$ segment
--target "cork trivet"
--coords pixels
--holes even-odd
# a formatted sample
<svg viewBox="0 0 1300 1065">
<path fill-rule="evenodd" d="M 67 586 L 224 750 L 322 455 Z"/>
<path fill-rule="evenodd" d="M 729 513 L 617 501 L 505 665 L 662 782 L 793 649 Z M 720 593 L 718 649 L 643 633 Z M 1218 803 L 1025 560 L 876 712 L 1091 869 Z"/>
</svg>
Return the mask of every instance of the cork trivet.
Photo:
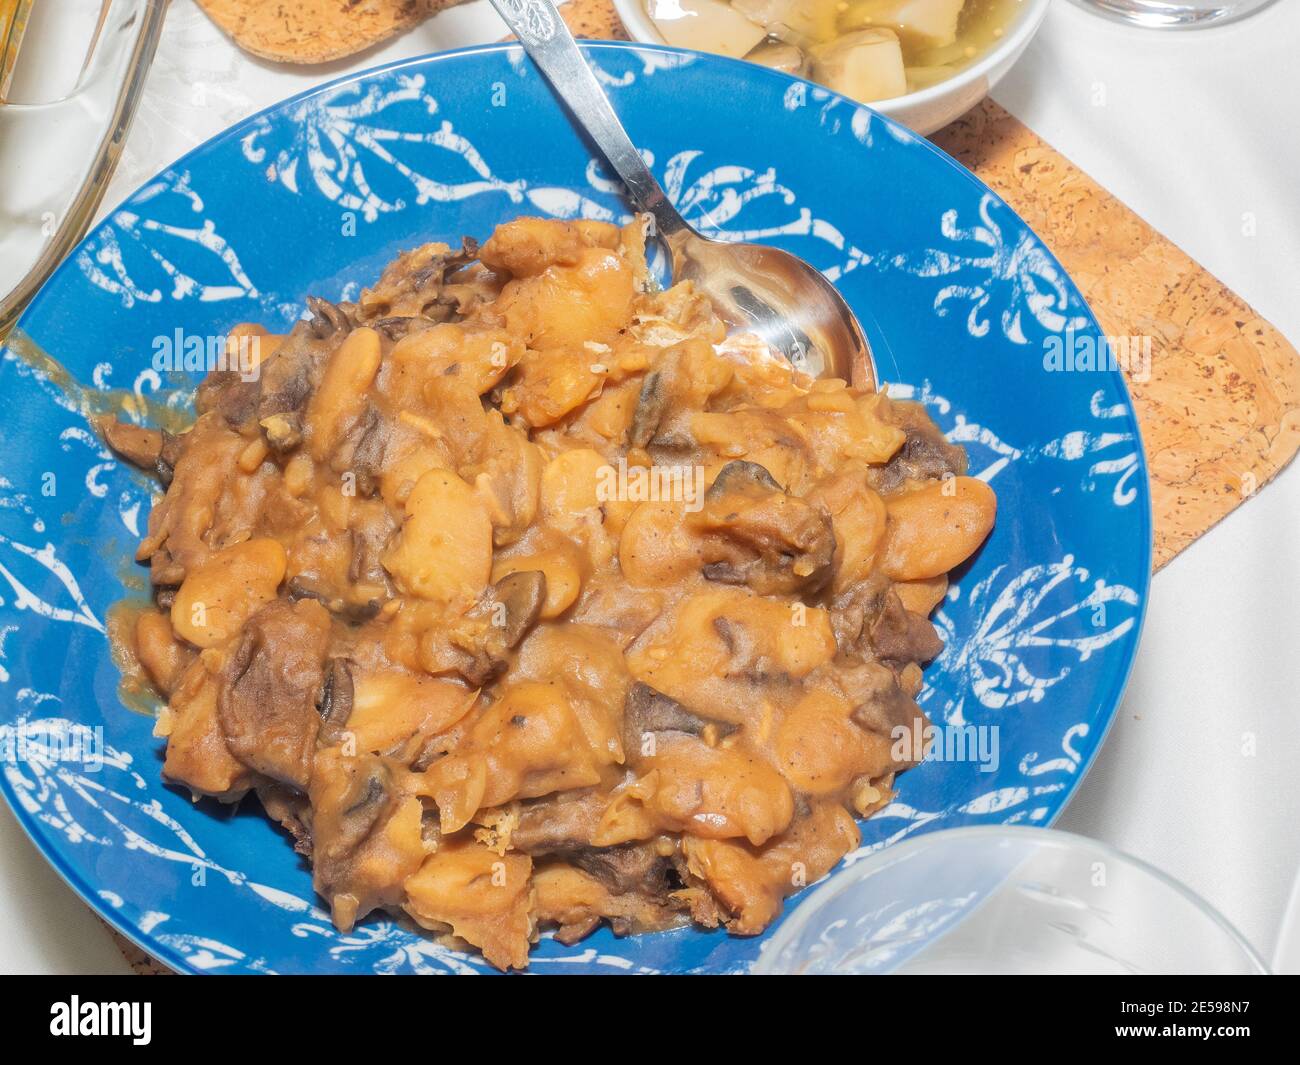
<svg viewBox="0 0 1300 1065">
<path fill-rule="evenodd" d="M 323 63 L 353 55 L 421 22 L 429 16 L 462 0 L 197 0 L 206 14 L 244 50 L 266 59 L 303 64 Z"/>
<path fill-rule="evenodd" d="M 1238 296 L 993 101 L 989 99 L 931 138 L 1004 198 L 1056 254 L 1094 310 L 1107 336 L 1153 336 L 1150 379 L 1128 381 L 1142 430 L 1151 476 L 1157 570 L 1285 468 L 1300 447 L 1300 359 L 1290 344 Z M 560 12 L 576 35 L 601 39 L 629 39 L 608 0 L 571 0 Z M 114 932 L 119 947 L 137 974 L 163 974 L 171 971 Z"/>
<path fill-rule="evenodd" d="M 105 924 L 117 947 L 136 975 L 174 975 L 173 971 L 167 966 L 153 958 L 119 933 Z"/>
</svg>

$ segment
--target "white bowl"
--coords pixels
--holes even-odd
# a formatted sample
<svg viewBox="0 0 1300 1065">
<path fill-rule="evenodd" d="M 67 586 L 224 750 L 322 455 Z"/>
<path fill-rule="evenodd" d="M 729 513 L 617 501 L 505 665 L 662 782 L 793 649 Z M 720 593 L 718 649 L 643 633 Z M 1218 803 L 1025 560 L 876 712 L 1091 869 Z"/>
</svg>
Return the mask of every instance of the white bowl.
<svg viewBox="0 0 1300 1065">
<path fill-rule="evenodd" d="M 868 104 L 872 109 L 907 126 L 919 134 L 927 135 L 959 117 L 982 100 L 1020 56 L 1044 19 L 1050 0 L 1024 0 L 1019 16 L 1000 40 L 973 64 L 942 82 L 919 91 Z M 642 43 L 663 44 L 667 43 L 646 12 L 643 0 L 613 0 L 613 4 L 630 37 Z"/>
</svg>

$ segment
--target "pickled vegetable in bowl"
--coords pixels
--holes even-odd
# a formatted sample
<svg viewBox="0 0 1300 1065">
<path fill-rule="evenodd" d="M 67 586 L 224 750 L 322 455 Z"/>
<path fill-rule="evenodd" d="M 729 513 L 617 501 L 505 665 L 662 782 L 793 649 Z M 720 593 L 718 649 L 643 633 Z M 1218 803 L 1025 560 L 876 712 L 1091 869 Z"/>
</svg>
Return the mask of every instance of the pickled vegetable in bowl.
<svg viewBox="0 0 1300 1065">
<path fill-rule="evenodd" d="M 958 73 L 987 52 L 1021 16 L 1022 0 L 661 0 L 644 0 L 647 13 L 668 44 L 740 58 L 814 80 L 864 104 L 894 98 L 935 85 Z"/>
</svg>

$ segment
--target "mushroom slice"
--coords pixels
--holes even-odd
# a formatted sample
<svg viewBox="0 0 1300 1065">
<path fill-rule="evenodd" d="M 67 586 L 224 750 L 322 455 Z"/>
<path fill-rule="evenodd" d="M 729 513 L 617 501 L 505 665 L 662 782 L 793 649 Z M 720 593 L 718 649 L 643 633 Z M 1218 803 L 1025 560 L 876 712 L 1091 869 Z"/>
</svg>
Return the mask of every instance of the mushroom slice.
<svg viewBox="0 0 1300 1065">
<path fill-rule="evenodd" d="M 674 876 L 674 865 L 670 858 L 659 853 L 653 843 L 631 843 L 608 847 L 586 847 L 577 849 L 566 857 L 571 863 L 601 883 L 611 892 L 617 895 L 640 892 L 652 897 L 663 897 L 681 883 Z"/>
<path fill-rule="evenodd" d="M 858 726 L 884 737 L 896 738 L 899 729 L 909 732 L 923 730 L 928 721 L 918 704 L 903 691 L 893 671 L 879 662 L 862 662 L 855 664 L 844 664 L 838 671 L 837 686 L 853 704 L 851 718 Z"/>
<path fill-rule="evenodd" d="M 345 931 L 374 907 L 399 903 L 402 882 L 419 868 L 428 850 L 423 834 L 421 802 L 415 797 L 403 796 L 386 761 L 371 754 L 346 755 L 340 747 L 322 747 L 315 756 L 309 794 L 312 810 L 313 883 L 317 891 L 330 901 L 335 925 Z"/>
<path fill-rule="evenodd" d="M 310 828 L 310 805 L 305 795 L 279 783 L 265 781 L 256 786 L 255 791 L 267 815 L 282 826 L 294 838 L 294 851 L 309 858 L 312 851 L 312 840 Z"/>
<path fill-rule="evenodd" d="M 541 571 L 519 570 L 508 574 L 495 583 L 491 591 L 491 645 L 503 651 L 515 647 L 538 620 L 546 595 L 546 577 Z"/>
<path fill-rule="evenodd" d="M 470 686 L 479 687 L 501 673 L 508 665 L 507 653 L 518 645 L 539 619 L 546 595 L 546 577 L 541 571 L 522 570 L 510 573 L 498 580 L 463 618 L 449 630 L 446 637 L 450 659 L 443 670 L 458 673 Z"/>
<path fill-rule="evenodd" d="M 339 334 L 347 335 L 354 327 L 345 308 L 317 296 L 308 296 L 306 301 L 312 316 L 308 321 L 308 326 L 315 337 L 323 339 Z"/>
<path fill-rule="evenodd" d="M 904 444 L 884 466 L 870 468 L 867 476 L 876 492 L 883 494 L 895 493 L 910 480 L 920 481 L 940 479 L 950 475 L 961 476 L 967 473 L 967 455 L 960 446 L 947 441 L 930 419 L 922 405 L 913 402 L 891 401 L 888 407 L 888 420 L 905 432 Z"/>
<path fill-rule="evenodd" d="M 108 415 L 95 419 L 95 426 L 113 451 L 137 467 L 150 472 L 155 471 L 163 449 L 164 439 L 161 431 L 123 422 Z"/>
<path fill-rule="evenodd" d="M 715 740 L 723 738 L 738 730 L 737 725 L 696 714 L 674 699 L 639 681 L 630 687 L 624 706 L 623 738 L 625 751 L 632 757 L 641 750 L 648 734 L 672 732 Z"/>
<path fill-rule="evenodd" d="M 328 588 L 318 581 L 304 575 L 296 575 L 288 580 L 286 587 L 289 598 L 294 601 L 305 599 L 315 600 L 340 619 L 352 623 L 359 623 L 370 620 L 377 615 L 383 604 L 379 598 L 373 598 L 361 603 L 353 602 L 332 594 Z"/>
<path fill-rule="evenodd" d="M 321 719 L 320 735 L 328 742 L 336 742 L 348 723 L 354 706 L 355 690 L 350 661 L 345 658 L 337 657 L 330 660 L 323 685 L 318 709 Z"/>
<path fill-rule="evenodd" d="M 892 583 L 881 574 L 876 573 L 854 585 L 835 599 L 831 609 L 832 625 L 840 652 L 847 654 L 859 654 L 899 664 L 928 661 L 938 656 L 944 646 L 933 625 L 926 617 L 907 610 Z"/>
<path fill-rule="evenodd" d="M 223 671 L 218 706 L 219 723 L 231 753 L 251 769 L 304 791 L 311 776 L 311 761 L 320 725 L 317 703 L 322 684 L 330 626 L 329 613 L 312 599 L 293 603 L 278 599 L 253 616 Z"/>
<path fill-rule="evenodd" d="M 644 449 L 655 435 L 668 408 L 669 393 L 661 371 L 656 370 L 647 374 L 640 389 L 631 424 L 628 431 L 628 441 L 630 446 Z"/>
<path fill-rule="evenodd" d="M 835 539 L 830 515 L 820 503 L 811 503 L 785 493 L 764 467 L 749 462 L 737 461 L 725 465 L 706 494 L 702 510 L 688 519 L 689 526 L 703 537 L 700 555 L 704 563 L 701 571 L 707 579 L 728 584 L 743 584 L 762 595 L 814 593 L 830 579 L 835 550 Z"/>
</svg>

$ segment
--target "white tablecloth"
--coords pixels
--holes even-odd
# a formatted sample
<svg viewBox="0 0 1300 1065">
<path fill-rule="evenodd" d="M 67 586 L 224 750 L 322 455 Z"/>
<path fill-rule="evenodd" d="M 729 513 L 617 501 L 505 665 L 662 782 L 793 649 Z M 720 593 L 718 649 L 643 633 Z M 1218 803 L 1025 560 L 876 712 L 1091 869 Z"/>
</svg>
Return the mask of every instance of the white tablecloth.
<svg viewBox="0 0 1300 1065">
<path fill-rule="evenodd" d="M 1300 554 L 1300 475 L 1293 468 L 1169 565 L 1156 579 L 1138 663 L 1118 718 L 1096 765 L 1058 827 L 1102 839 L 1180 879 L 1221 911 L 1267 959 L 1272 956 L 1300 853 Z M 1241 23 L 1193 33 L 1160 33 L 1120 27 L 1056 0 L 1041 32 L 995 95 L 1000 102 L 1253 304 L 1294 342 L 1300 342 L 1300 75 L 1294 48 L 1300 37 L 1300 1 L 1286 0 Z M 216 31 L 190 0 L 174 0 L 146 98 L 105 204 L 111 206 L 163 165 L 247 113 L 354 67 L 500 38 L 503 29 L 484 0 L 451 10 L 354 63 L 302 71 L 249 61 Z M 0 972 L 100 972 L 126 970 L 106 931 L 39 857 L 5 808 L 0 820 Z"/>
</svg>

